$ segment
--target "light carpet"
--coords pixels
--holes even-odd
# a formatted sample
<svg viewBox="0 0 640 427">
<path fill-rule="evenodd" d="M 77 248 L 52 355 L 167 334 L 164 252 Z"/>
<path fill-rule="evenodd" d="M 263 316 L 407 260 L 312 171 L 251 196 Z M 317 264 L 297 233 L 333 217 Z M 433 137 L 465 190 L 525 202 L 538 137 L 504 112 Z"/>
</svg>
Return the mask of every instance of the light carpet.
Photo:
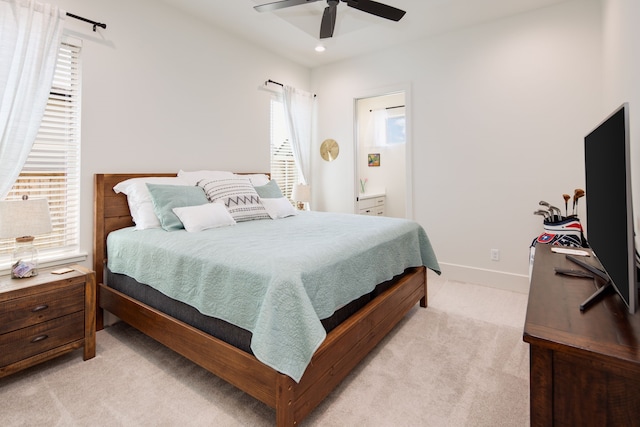
<svg viewBox="0 0 640 427">
<path fill-rule="evenodd" d="M 521 340 L 526 296 L 492 289 L 452 282 L 440 282 L 430 289 L 430 307 L 426 309 L 416 307 L 302 424 L 314 426 L 529 426 L 529 365 L 528 346 Z M 0 422 L 4 426 L 269 426 L 274 424 L 276 412 L 130 327 L 120 323 L 97 333 L 97 357 L 82 362 L 81 352 L 77 351 L 0 380 Z M 475 309 L 462 310 L 466 303 Z"/>
</svg>

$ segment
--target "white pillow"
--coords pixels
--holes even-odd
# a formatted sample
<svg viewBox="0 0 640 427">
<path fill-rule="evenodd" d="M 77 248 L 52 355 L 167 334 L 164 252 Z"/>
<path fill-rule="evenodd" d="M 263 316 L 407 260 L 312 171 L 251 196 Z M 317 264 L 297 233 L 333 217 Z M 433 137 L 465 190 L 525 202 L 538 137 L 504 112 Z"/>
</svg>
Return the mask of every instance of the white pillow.
<svg viewBox="0 0 640 427">
<path fill-rule="evenodd" d="M 248 178 L 253 186 L 259 186 L 266 185 L 269 181 L 269 176 L 265 174 L 238 174 L 228 171 L 198 170 L 200 171 L 186 171 L 180 170 L 177 175 L 179 177 L 189 181 L 190 185 L 196 185 L 198 181 L 204 179 L 211 180 L 215 180 L 238 176 Z"/>
<path fill-rule="evenodd" d="M 285 196 L 280 198 L 271 198 L 269 199 L 261 198 L 261 201 L 267 212 L 272 219 L 279 219 L 298 214 L 297 210 L 292 206 L 289 200 Z"/>
<path fill-rule="evenodd" d="M 146 184 L 147 183 L 166 185 L 189 185 L 189 183 L 183 179 L 175 177 L 142 177 L 140 178 L 132 178 L 121 182 L 115 185 L 112 189 L 117 193 L 123 193 L 127 196 L 130 212 L 137 229 L 140 230 L 152 228 L 160 228 L 161 224 L 154 211 L 152 199 Z"/>
<path fill-rule="evenodd" d="M 179 177 L 188 181 L 192 185 L 196 185 L 199 180 L 206 179 L 219 179 L 227 177 L 232 177 L 235 175 L 229 171 L 212 171 L 208 170 L 190 171 L 186 171 L 180 170 L 177 175 Z"/>
<path fill-rule="evenodd" d="M 208 203 L 203 205 L 185 207 L 173 208 L 173 211 L 178 217 L 183 224 L 187 232 L 199 232 L 207 229 L 233 225 L 236 223 L 227 210 L 224 205 L 216 203 Z"/>
<path fill-rule="evenodd" d="M 268 175 L 262 174 L 252 174 L 242 175 L 238 174 L 238 176 L 246 177 L 249 178 L 249 179 L 251 183 L 254 187 L 258 186 L 262 186 L 268 184 L 270 180 Z"/>
</svg>

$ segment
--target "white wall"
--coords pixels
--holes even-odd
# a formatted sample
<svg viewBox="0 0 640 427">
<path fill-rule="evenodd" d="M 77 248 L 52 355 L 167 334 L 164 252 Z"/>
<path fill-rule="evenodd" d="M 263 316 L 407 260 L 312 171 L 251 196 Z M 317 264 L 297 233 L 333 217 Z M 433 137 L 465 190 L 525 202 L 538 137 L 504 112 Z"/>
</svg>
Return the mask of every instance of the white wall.
<svg viewBox="0 0 640 427">
<path fill-rule="evenodd" d="M 637 21 L 640 16 L 640 3 L 636 0 L 603 0 L 604 89 L 604 101 L 601 112 L 602 119 L 623 103 L 629 102 L 632 179 L 633 200 L 636 229 L 636 234 L 640 228 L 640 41 L 640 28 Z M 636 245 L 640 244 L 640 238 L 636 235 Z"/>
<path fill-rule="evenodd" d="M 446 277 L 524 291 L 528 288 L 528 248 L 533 238 L 542 231 L 541 219 L 532 215 L 542 198 L 557 206 L 563 204 L 562 195 L 584 185 L 582 138 L 602 116 L 602 36 L 600 2 L 596 0 L 576 0 L 409 44 L 403 47 L 356 58 L 312 70 L 312 90 L 319 95 L 319 140 L 329 136 L 341 142 L 341 157 L 334 162 L 314 165 L 314 206 L 322 210 L 350 212 L 353 189 L 353 152 L 348 151 L 353 145 L 353 98 L 377 88 L 384 94 L 386 86 L 409 84 L 412 92 L 407 114 L 412 118 L 414 205 L 414 217 L 428 232 Z M 500 249 L 501 261 L 490 261 L 491 248 Z"/>
<path fill-rule="evenodd" d="M 180 169 L 193 170 L 202 168 L 244 171 L 269 171 L 269 93 L 257 88 L 268 78 L 308 90 L 310 79 L 309 70 L 238 39 L 156 1 L 150 0 L 127 1 L 123 0 L 48 0 L 71 13 L 108 24 L 106 29 L 93 33 L 91 25 L 69 18 L 65 26 L 70 34 L 84 40 L 82 55 L 83 66 L 82 131 L 81 249 L 91 254 L 93 222 L 93 174 L 108 172 L 176 172 Z"/>
</svg>

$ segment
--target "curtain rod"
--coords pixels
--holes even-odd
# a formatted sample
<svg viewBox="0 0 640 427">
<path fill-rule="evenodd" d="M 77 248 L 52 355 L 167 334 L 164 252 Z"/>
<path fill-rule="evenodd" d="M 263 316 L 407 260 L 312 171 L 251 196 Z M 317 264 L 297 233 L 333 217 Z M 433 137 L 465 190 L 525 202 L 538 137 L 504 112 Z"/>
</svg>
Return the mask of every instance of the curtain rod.
<svg viewBox="0 0 640 427">
<path fill-rule="evenodd" d="M 281 83 L 274 81 L 270 79 L 269 78 L 266 82 L 265 80 L 265 85 L 269 84 L 270 83 L 281 86 L 282 87 L 283 87 L 285 86 Z"/>
<path fill-rule="evenodd" d="M 273 84 L 283 87 L 285 86 L 283 84 L 276 81 L 274 81 L 270 79 L 269 79 L 264 82 L 265 86 L 269 84 L 269 83 Z M 314 94 L 313 95 L 314 98 L 318 95 Z"/>
<path fill-rule="evenodd" d="M 406 106 L 404 105 L 396 105 L 398 106 L 386 107 L 384 108 L 387 110 L 399 108 L 402 108 Z M 372 110 L 374 109 L 370 109 L 370 112 L 374 111 Z"/>
<path fill-rule="evenodd" d="M 66 15 L 72 18 L 80 20 L 89 23 L 93 25 L 93 31 L 96 32 L 96 27 L 100 27 L 104 29 L 106 29 L 106 25 L 105 23 L 101 23 L 78 16 L 67 12 Z"/>
</svg>

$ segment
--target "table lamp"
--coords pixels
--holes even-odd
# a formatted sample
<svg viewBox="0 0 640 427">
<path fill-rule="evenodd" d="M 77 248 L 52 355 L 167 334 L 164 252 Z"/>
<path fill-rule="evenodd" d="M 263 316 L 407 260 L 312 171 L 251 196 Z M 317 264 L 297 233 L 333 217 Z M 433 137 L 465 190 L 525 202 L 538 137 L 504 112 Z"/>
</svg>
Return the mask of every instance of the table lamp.
<svg viewBox="0 0 640 427">
<path fill-rule="evenodd" d="M 26 278 L 38 275 L 38 249 L 33 245 L 34 235 L 49 234 L 52 230 L 48 201 L 44 199 L 28 199 L 28 196 L 23 196 L 23 200 L 9 201 L 0 201 L 0 238 L 16 238 L 15 250 L 12 255 L 11 268 L 11 278 Z"/>
<path fill-rule="evenodd" d="M 306 184 L 296 184 L 293 188 L 292 194 L 292 198 L 297 204 L 297 210 L 305 210 L 305 203 L 310 202 L 311 200 L 311 196 L 310 185 Z"/>
</svg>

